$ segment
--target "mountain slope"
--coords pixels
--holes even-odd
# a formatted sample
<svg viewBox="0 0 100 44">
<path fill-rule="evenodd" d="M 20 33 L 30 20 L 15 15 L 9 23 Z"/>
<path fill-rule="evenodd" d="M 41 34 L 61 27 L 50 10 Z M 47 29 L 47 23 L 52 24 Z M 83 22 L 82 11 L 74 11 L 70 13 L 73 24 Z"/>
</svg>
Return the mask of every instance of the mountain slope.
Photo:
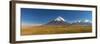
<svg viewBox="0 0 100 44">
<path fill-rule="evenodd" d="M 65 22 L 65 19 L 59 16 L 55 19 L 54 19 L 46 24 L 47 25 L 69 25 L 69 23 Z"/>
</svg>

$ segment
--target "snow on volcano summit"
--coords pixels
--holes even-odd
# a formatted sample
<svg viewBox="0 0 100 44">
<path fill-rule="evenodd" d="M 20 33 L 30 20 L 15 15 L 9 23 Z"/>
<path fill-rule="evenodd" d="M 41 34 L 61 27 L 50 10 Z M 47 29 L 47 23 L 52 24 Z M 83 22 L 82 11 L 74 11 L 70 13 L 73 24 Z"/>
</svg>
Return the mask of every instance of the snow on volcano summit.
<svg viewBox="0 0 100 44">
<path fill-rule="evenodd" d="M 57 21 L 65 21 L 65 19 L 60 16 L 59 16 L 54 20 Z"/>
</svg>

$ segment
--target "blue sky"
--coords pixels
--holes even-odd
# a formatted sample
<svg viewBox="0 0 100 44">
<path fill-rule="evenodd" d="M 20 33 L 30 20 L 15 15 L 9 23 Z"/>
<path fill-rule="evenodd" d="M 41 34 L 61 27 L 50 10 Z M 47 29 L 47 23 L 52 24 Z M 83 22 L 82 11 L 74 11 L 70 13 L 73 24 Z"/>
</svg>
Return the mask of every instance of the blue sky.
<svg viewBox="0 0 100 44">
<path fill-rule="evenodd" d="M 22 24 L 26 24 L 24 23 L 31 24 L 44 24 L 58 17 L 59 16 L 63 17 L 66 21 L 67 22 L 73 22 L 79 20 L 87 20 L 92 21 L 92 12 L 91 11 L 87 11 L 73 10 L 63 10 L 49 9 L 43 9 L 29 8 L 21 8 L 21 20 Z"/>
</svg>

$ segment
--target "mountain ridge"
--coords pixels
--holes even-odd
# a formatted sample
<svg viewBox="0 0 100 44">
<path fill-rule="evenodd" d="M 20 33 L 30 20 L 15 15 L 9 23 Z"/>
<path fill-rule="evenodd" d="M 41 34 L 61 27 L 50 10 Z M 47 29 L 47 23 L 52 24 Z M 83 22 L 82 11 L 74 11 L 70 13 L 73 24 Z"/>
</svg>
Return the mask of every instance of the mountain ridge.
<svg viewBox="0 0 100 44">
<path fill-rule="evenodd" d="M 82 25 L 86 26 L 84 25 L 88 26 L 89 24 L 89 26 L 93 24 L 92 23 L 84 21 L 85 22 L 81 21 L 79 23 L 79 21 L 71 23 L 67 22 L 63 17 L 59 16 L 56 18 L 51 21 L 50 21 L 44 25 Z"/>
</svg>

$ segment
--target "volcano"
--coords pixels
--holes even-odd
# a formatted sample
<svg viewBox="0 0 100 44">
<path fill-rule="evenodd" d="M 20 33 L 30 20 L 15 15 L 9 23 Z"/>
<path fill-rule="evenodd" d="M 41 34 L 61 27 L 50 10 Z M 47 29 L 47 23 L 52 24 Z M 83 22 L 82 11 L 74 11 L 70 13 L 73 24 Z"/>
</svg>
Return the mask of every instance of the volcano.
<svg viewBox="0 0 100 44">
<path fill-rule="evenodd" d="M 69 23 L 65 22 L 65 19 L 60 16 L 58 16 L 58 17 L 47 23 L 46 25 L 69 25 Z"/>
</svg>

